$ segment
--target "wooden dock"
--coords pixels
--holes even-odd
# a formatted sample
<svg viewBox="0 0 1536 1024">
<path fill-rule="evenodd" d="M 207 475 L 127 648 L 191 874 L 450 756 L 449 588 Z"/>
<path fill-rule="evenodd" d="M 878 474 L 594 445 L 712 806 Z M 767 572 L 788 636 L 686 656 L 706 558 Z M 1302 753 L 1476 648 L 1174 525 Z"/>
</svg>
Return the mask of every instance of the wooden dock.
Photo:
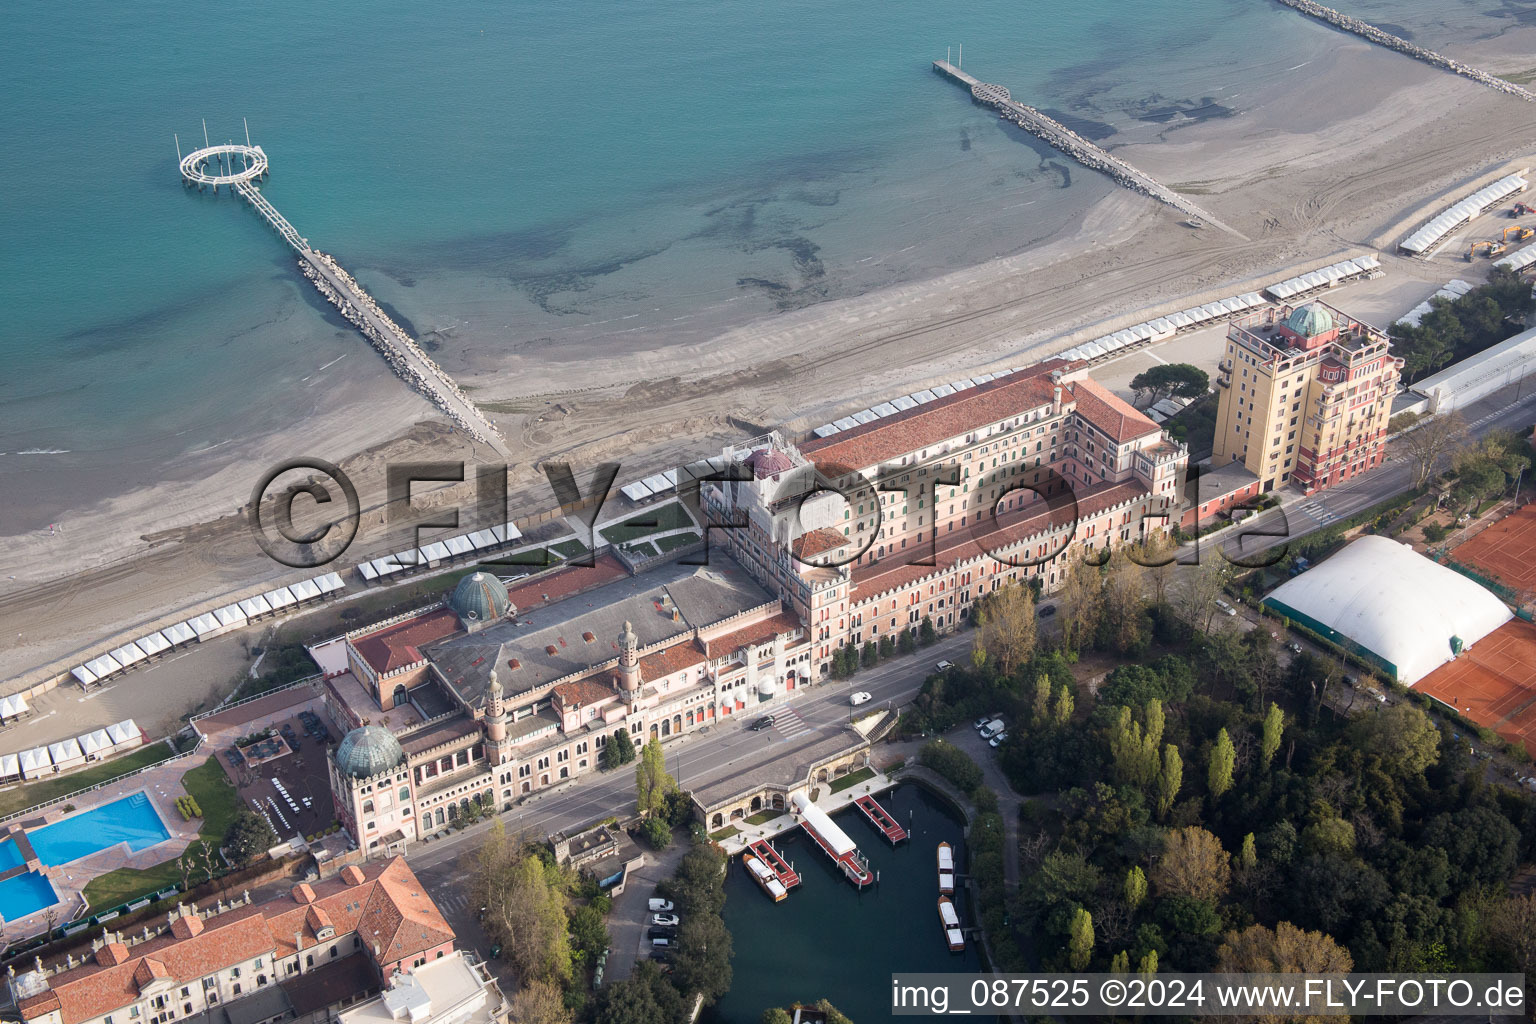
<svg viewBox="0 0 1536 1024">
<path fill-rule="evenodd" d="M 908 833 L 871 795 L 857 797 L 856 805 L 875 828 L 880 831 L 893 846 L 897 843 L 908 838 Z"/>
<path fill-rule="evenodd" d="M 775 876 L 786 889 L 792 889 L 800 884 L 801 878 L 777 850 L 764 839 L 759 839 L 752 842 L 748 848 Z"/>
<path fill-rule="evenodd" d="M 1200 227 L 1209 224 L 1245 240 L 1246 236 L 1218 220 L 1202 208 L 1120 159 L 1035 108 L 1014 100 L 1004 86 L 983 82 L 945 60 L 934 60 L 933 65 L 935 72 L 967 88 L 976 103 L 998 110 L 1000 115 L 1088 168 L 1104 173 L 1125 187 L 1165 203 L 1187 216 L 1191 227 Z"/>
</svg>

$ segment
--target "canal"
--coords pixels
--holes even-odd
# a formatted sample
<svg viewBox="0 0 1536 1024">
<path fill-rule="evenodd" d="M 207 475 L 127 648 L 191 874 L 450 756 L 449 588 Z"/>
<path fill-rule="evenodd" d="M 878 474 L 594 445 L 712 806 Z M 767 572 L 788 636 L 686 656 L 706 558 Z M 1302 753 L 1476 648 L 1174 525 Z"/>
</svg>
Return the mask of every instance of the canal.
<svg viewBox="0 0 1536 1024">
<path fill-rule="evenodd" d="M 894 849 L 855 807 L 838 813 L 834 819 L 866 855 L 881 881 L 860 893 L 798 828 L 773 841 L 804 880 L 782 903 L 772 903 L 734 858 L 727 877 L 724 919 L 733 937 L 733 988 L 702 1016 L 705 1024 L 758 1024 L 766 1008 L 827 998 L 856 1024 L 890 1020 L 891 975 L 898 972 L 977 972 L 983 968 L 977 944 L 969 934 L 964 953 L 949 952 L 938 920 L 936 853 L 941 840 L 955 846 L 958 866 L 966 863 L 962 820 L 946 803 L 916 784 L 904 784 L 878 797 L 881 803 L 912 836 Z M 968 900 L 961 894 L 957 909 L 966 928 L 978 923 Z"/>
</svg>

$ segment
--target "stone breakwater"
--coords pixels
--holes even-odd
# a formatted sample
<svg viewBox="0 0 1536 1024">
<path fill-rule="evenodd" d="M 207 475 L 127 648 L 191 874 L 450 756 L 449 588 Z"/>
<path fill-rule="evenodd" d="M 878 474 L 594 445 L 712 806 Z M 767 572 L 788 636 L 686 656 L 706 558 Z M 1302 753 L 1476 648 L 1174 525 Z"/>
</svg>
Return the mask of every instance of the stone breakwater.
<svg viewBox="0 0 1536 1024">
<path fill-rule="evenodd" d="M 1278 0 L 1283 4 L 1335 27 L 1359 36 L 1369 41 L 1407 55 L 1431 65 L 1467 78 L 1493 89 L 1529 101 L 1536 100 L 1536 93 L 1476 68 L 1419 46 L 1358 19 L 1348 16 L 1310 0 Z"/>
<path fill-rule="evenodd" d="M 349 322 L 354 324 L 406 384 L 434 404 L 460 429 L 476 441 L 487 444 L 503 456 L 510 454 L 504 438 L 445 371 L 432 360 L 403 329 L 384 313 L 375 300 L 330 255 L 306 249 L 299 262 L 300 270 Z"/>
</svg>

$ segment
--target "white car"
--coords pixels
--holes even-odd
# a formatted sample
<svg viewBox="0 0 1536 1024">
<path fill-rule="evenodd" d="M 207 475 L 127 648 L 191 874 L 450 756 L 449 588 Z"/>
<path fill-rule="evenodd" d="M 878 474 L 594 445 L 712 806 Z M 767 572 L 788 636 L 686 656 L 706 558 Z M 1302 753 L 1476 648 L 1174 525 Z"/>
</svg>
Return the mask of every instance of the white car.
<svg viewBox="0 0 1536 1024">
<path fill-rule="evenodd" d="M 667 926 L 674 927 L 680 924 L 680 919 L 678 915 L 674 913 L 654 913 L 651 918 L 651 924 L 657 926 Z"/>
<path fill-rule="evenodd" d="M 648 900 L 648 910 L 652 912 L 668 912 L 674 910 L 674 904 L 667 900 L 653 897 Z"/>
<path fill-rule="evenodd" d="M 942 660 L 936 664 L 936 671 L 943 672 L 953 668 L 953 663 L 947 660 Z"/>
<path fill-rule="evenodd" d="M 850 697 L 850 703 L 854 706 L 858 706 L 871 700 L 872 696 L 870 693 L 861 691 L 853 693 Z"/>
<path fill-rule="evenodd" d="M 1007 732 L 1001 732 L 992 738 L 989 742 L 989 747 L 996 748 L 1007 740 L 1008 736 Z"/>
</svg>

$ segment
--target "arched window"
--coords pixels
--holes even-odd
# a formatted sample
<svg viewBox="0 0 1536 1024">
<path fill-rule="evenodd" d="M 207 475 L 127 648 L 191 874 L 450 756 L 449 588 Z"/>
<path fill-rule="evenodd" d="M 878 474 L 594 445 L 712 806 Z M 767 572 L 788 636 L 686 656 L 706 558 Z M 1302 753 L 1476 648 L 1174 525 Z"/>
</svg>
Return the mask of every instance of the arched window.
<svg viewBox="0 0 1536 1024">
<path fill-rule="evenodd" d="M 402 684 L 397 684 L 393 691 L 392 706 L 399 706 L 408 702 L 408 695 L 406 687 Z"/>
<path fill-rule="evenodd" d="M 422 815 L 421 823 L 423 836 L 432 831 L 432 818 L 430 812 Z"/>
<path fill-rule="evenodd" d="M 401 787 L 398 794 L 398 798 L 400 801 L 405 802 L 409 800 L 409 787 Z"/>
<path fill-rule="evenodd" d="M 362 807 L 362 813 L 365 815 L 373 814 L 375 809 L 374 801 L 372 799 L 365 801 Z"/>
</svg>

